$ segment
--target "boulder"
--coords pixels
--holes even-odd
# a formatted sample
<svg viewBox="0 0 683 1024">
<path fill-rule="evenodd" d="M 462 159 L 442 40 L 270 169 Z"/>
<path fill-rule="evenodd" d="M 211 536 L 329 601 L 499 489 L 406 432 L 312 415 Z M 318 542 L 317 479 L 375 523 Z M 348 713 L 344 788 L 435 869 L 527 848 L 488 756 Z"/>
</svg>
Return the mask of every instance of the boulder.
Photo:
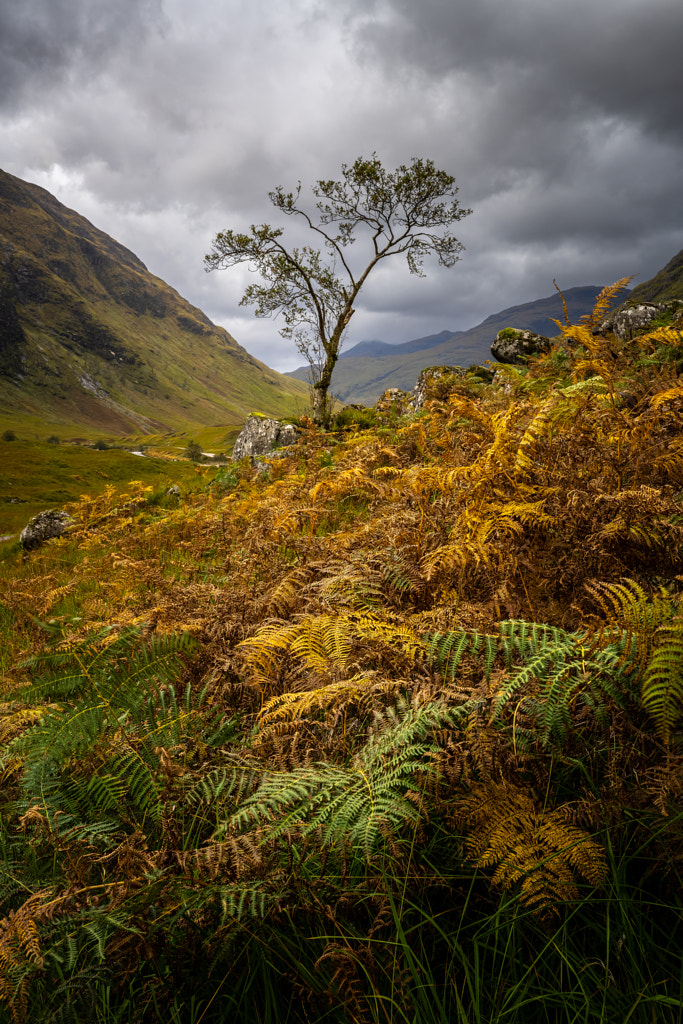
<svg viewBox="0 0 683 1024">
<path fill-rule="evenodd" d="M 428 399 L 444 400 L 459 385 L 466 381 L 477 381 L 483 383 L 491 383 L 493 379 L 493 372 L 485 367 L 475 364 L 466 368 L 446 365 L 429 367 L 421 371 L 412 394 L 412 410 L 417 411 L 422 408 Z"/>
<path fill-rule="evenodd" d="M 20 534 L 20 542 L 25 550 L 31 550 L 38 547 L 47 540 L 61 535 L 72 525 L 73 521 L 66 511 L 62 510 L 51 509 L 39 513 L 31 518 Z"/>
<path fill-rule="evenodd" d="M 532 331 L 507 327 L 499 331 L 491 346 L 491 350 L 494 360 L 499 363 L 508 364 L 525 365 L 530 357 L 536 356 L 550 351 L 551 344 L 549 339 Z"/>
<path fill-rule="evenodd" d="M 464 378 L 465 372 L 460 366 L 443 366 L 426 367 L 420 373 L 412 394 L 412 404 L 415 411 L 421 410 L 428 398 L 444 398 L 450 384 L 455 383 L 455 379 Z"/>
<path fill-rule="evenodd" d="M 247 419 L 243 428 L 235 442 L 232 455 L 232 461 L 236 461 L 246 457 L 252 457 L 268 455 L 275 449 L 285 447 L 294 443 L 300 434 L 297 428 L 291 424 L 287 424 L 280 421 L 252 414 Z"/>
<path fill-rule="evenodd" d="M 666 321 L 678 319 L 683 313 L 683 303 L 680 299 L 656 303 L 639 303 L 620 307 L 602 323 L 595 333 L 605 334 L 611 331 L 622 340 L 631 338 L 650 329 L 652 322 L 660 318 Z"/>
<path fill-rule="evenodd" d="M 380 397 L 375 404 L 374 408 L 377 415 L 381 420 L 387 419 L 393 411 L 398 416 L 413 410 L 413 398 L 411 394 L 406 392 L 399 388 L 388 388 Z"/>
</svg>

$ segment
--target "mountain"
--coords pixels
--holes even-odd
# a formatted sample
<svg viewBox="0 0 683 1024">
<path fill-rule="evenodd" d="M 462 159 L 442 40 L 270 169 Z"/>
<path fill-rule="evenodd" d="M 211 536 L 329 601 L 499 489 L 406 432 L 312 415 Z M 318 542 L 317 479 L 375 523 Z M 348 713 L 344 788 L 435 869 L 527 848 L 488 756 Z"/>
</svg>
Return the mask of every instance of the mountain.
<svg viewBox="0 0 683 1024">
<path fill-rule="evenodd" d="M 679 299 L 683 300 L 683 250 L 681 250 L 671 261 L 650 280 L 642 283 L 634 288 L 628 296 L 629 305 L 634 302 L 662 302 L 668 300 Z"/>
<path fill-rule="evenodd" d="M 437 334 L 420 338 L 400 344 L 393 344 L 380 341 L 362 341 L 351 348 L 341 353 L 340 359 L 354 357 L 366 357 L 379 358 L 387 356 L 406 355 L 434 347 L 452 338 L 457 334 L 463 333 L 445 330 Z"/>
<path fill-rule="evenodd" d="M 197 425 L 238 425 L 251 410 L 277 416 L 302 410 L 308 405 L 308 388 L 276 372 L 248 354 L 231 336 L 149 271 L 136 255 L 41 188 L 0 170 L 0 398 L 3 422 L 26 420 L 93 428 L 115 434 L 144 433 L 183 429 Z"/>
<path fill-rule="evenodd" d="M 408 391 L 413 388 L 421 370 L 430 365 L 453 365 L 468 366 L 491 358 L 490 346 L 499 330 L 508 326 L 532 330 L 543 335 L 554 336 L 559 333 L 555 320 L 563 320 L 562 299 L 556 294 L 528 303 L 509 307 L 488 317 L 478 325 L 468 330 L 453 333 L 448 331 L 396 345 L 378 341 L 361 342 L 342 354 L 333 372 L 332 391 L 343 402 L 372 405 L 386 388 L 398 387 Z M 597 285 L 571 288 L 563 295 L 572 321 L 593 310 L 595 298 L 601 289 Z M 301 367 L 289 374 L 304 382 L 308 379 L 308 367 Z"/>
</svg>

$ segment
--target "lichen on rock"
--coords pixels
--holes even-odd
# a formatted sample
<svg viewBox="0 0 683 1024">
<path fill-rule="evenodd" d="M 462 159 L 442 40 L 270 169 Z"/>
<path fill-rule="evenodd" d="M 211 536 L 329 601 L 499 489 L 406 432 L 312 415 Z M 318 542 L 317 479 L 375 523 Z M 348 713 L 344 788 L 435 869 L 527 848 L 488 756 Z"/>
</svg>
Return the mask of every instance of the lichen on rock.
<svg viewBox="0 0 683 1024">
<path fill-rule="evenodd" d="M 26 550 L 31 550 L 38 547 L 47 540 L 61 535 L 72 525 L 73 520 L 65 510 L 50 509 L 39 513 L 31 518 L 20 534 L 20 540 L 22 547 Z"/>
<path fill-rule="evenodd" d="M 550 340 L 546 337 L 529 330 L 507 327 L 499 331 L 491 346 L 491 353 L 496 361 L 503 364 L 526 365 L 529 358 L 549 352 L 551 347 Z"/>
<path fill-rule="evenodd" d="M 243 458 L 267 455 L 277 448 L 287 447 L 295 442 L 299 436 L 300 432 L 294 425 L 277 420 L 252 414 L 247 419 L 234 445 L 232 456 L 232 461 L 237 461 Z"/>
</svg>

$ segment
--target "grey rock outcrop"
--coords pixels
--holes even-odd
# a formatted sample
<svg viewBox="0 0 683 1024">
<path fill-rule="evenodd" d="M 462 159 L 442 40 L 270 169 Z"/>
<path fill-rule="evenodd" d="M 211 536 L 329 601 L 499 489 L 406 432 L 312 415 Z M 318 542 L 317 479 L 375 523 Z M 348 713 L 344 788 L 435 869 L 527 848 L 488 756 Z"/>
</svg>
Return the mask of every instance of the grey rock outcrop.
<svg viewBox="0 0 683 1024">
<path fill-rule="evenodd" d="M 399 416 L 405 413 L 413 411 L 413 394 L 398 388 L 388 388 L 380 397 L 375 404 L 374 408 L 376 413 L 381 420 L 389 418 L 392 413 Z"/>
<path fill-rule="evenodd" d="M 683 314 L 683 300 L 671 300 L 658 303 L 641 303 L 623 306 L 618 309 L 603 322 L 597 332 L 601 334 L 612 332 L 621 339 L 629 338 L 648 330 L 652 322 L 662 317 L 674 319 Z"/>
<path fill-rule="evenodd" d="M 460 366 L 431 366 L 421 371 L 413 391 L 413 409 L 417 411 L 422 408 L 428 397 L 435 397 L 434 392 L 440 384 L 444 386 L 455 378 L 464 376 L 465 372 Z"/>
<path fill-rule="evenodd" d="M 550 351 L 551 345 L 550 340 L 546 337 L 529 330 L 524 330 L 507 327 L 498 332 L 494 341 L 491 346 L 492 355 L 496 362 L 507 364 L 525 365 L 530 357 L 536 356 Z"/>
<path fill-rule="evenodd" d="M 50 509 L 42 512 L 31 518 L 20 534 L 20 542 L 25 550 L 31 550 L 38 547 L 47 540 L 59 536 L 65 532 L 73 522 L 70 516 L 63 510 Z"/>
<path fill-rule="evenodd" d="M 295 426 L 273 419 L 254 415 L 250 415 L 235 442 L 232 455 L 232 462 L 243 458 L 269 455 L 274 449 L 289 446 L 296 441 L 300 433 Z"/>
<path fill-rule="evenodd" d="M 460 382 L 476 380 L 485 383 L 492 383 L 494 372 L 485 367 L 475 364 L 465 368 L 458 366 L 437 366 L 429 367 L 421 371 L 412 394 L 412 410 L 417 411 L 423 407 L 425 402 L 429 398 L 444 399 Z"/>
</svg>

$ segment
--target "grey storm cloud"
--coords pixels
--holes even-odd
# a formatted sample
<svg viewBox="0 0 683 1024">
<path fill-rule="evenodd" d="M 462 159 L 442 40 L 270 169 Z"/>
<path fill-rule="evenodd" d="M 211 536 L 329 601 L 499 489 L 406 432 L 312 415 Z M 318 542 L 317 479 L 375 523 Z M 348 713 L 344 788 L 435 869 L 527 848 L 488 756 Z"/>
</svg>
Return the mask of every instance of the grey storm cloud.
<svg viewBox="0 0 683 1024">
<path fill-rule="evenodd" d="M 160 22 L 161 16 L 160 0 L 118 0 L 114 3 L 98 2 L 91 0 L 22 0 L 14 3 L 5 0 L 0 7 L 0 105 L 4 108 L 14 108 L 27 96 L 53 86 L 75 73 L 79 76 L 101 72 L 103 66 L 110 62 L 123 47 L 136 47 L 152 25 Z"/>
<path fill-rule="evenodd" d="M 259 321 L 238 305 L 249 271 L 204 275 L 202 259 L 216 231 L 272 220 L 267 191 L 338 175 L 340 164 L 375 151 L 391 168 L 423 155 L 456 176 L 462 204 L 475 210 L 456 231 L 466 246 L 463 260 L 449 273 L 428 266 L 428 279 L 414 280 L 398 260 L 370 281 L 350 328 L 349 344 L 368 336 L 400 341 L 441 330 L 469 327 L 495 310 L 552 293 L 553 277 L 564 287 L 607 283 L 631 272 L 647 279 L 683 246 L 683 65 L 678 52 L 683 34 L 682 0 L 573 0 L 571 5 L 544 0 L 299 0 L 48 0 L 0 0 L 0 125 L 3 169 L 39 183 L 138 253 L 146 264 L 273 366 L 292 367 L 298 360 L 277 338 L 278 323 Z"/>
<path fill-rule="evenodd" d="M 571 6 L 542 0 L 517 0 L 502 5 L 498 0 L 420 0 L 363 0 L 362 15 L 356 15 L 355 31 L 360 42 L 382 58 L 387 70 L 413 66 L 432 78 L 452 74 L 468 74 L 483 82 L 498 81 L 508 95 L 504 105 L 521 103 L 524 114 L 533 120 L 536 116 L 584 116 L 590 111 L 637 120 L 649 132 L 671 133 L 680 139 L 683 121 L 683 91 L 681 87 L 680 43 L 683 36 L 683 7 L 678 0 L 649 0 L 645 3 L 628 0 L 573 0 Z"/>
</svg>

